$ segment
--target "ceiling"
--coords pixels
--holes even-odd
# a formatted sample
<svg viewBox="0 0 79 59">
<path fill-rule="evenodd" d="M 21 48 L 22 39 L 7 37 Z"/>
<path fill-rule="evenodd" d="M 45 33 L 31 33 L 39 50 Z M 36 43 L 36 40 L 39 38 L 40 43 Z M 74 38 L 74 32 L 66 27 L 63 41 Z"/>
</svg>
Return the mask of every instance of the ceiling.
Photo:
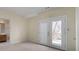
<svg viewBox="0 0 79 59">
<path fill-rule="evenodd" d="M 48 7 L 0 7 L 0 10 L 4 10 L 14 12 L 18 15 L 25 17 L 25 18 L 30 17 L 37 15 L 41 12 L 45 11 L 45 10 L 50 8 Z"/>
</svg>

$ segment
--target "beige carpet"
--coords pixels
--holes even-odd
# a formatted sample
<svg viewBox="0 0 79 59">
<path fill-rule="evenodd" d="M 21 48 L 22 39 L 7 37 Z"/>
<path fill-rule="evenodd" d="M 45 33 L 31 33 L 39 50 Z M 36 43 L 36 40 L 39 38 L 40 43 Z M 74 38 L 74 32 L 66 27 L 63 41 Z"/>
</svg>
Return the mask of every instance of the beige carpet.
<svg viewBox="0 0 79 59">
<path fill-rule="evenodd" d="M 53 48 L 51 48 L 44 46 L 32 43 L 20 43 L 12 45 L 13 44 L 4 43 L 0 43 L 0 51 L 61 51 Z"/>
</svg>

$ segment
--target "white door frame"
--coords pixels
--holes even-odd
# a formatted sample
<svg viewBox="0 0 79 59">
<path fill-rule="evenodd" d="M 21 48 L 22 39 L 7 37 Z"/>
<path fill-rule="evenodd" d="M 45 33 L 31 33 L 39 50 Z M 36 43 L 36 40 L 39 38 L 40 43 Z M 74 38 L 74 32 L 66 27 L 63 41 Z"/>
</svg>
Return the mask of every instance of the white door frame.
<svg viewBox="0 0 79 59">
<path fill-rule="evenodd" d="M 64 50 L 67 50 L 67 16 L 58 16 L 56 17 L 52 17 L 45 20 L 45 19 L 39 21 L 38 23 L 38 40 L 39 42 L 37 43 L 41 44 L 43 43 L 40 43 L 39 33 L 40 35 L 39 30 L 40 32 L 39 27 L 40 25 L 39 24 L 42 22 L 48 22 L 49 23 L 49 27 L 51 28 L 51 24 L 50 23 L 53 21 L 62 20 L 64 26 L 63 29 L 65 31 L 65 35 L 64 33 L 63 37 L 64 38 L 66 39 L 62 41 L 64 42 L 62 47 L 58 48 L 60 47 L 52 46 L 52 38 L 51 33 L 52 35 L 51 30 L 51 29 L 49 29 L 49 33 L 47 33 L 51 35 L 48 35 L 47 39 L 48 37 L 48 43 L 46 44 L 42 44 L 45 45 L 52 47 L 57 48 Z M 65 44 L 65 45 L 64 46 L 64 44 Z"/>
<path fill-rule="evenodd" d="M 50 44 L 51 42 L 50 46 L 53 47 L 58 48 L 63 50 L 67 50 L 67 16 L 56 16 L 58 17 L 54 17 L 50 18 L 50 22 L 55 21 L 61 20 L 63 24 L 62 31 L 64 34 L 62 37 L 62 40 L 64 37 L 64 41 L 63 39 L 62 42 L 63 40 L 61 48 L 60 46 L 58 46 L 52 45 L 52 35 L 51 37 L 52 34 L 52 29 L 50 28 L 50 36 L 51 38 L 49 39 L 51 39 Z M 52 22 L 50 25 L 50 27 L 51 27 L 52 26 Z"/>
</svg>

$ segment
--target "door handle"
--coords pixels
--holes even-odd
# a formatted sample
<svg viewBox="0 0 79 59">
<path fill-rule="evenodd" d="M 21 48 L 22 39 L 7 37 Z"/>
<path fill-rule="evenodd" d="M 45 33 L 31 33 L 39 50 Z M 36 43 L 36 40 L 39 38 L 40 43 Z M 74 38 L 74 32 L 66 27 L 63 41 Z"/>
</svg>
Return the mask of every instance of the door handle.
<svg viewBox="0 0 79 59">
<path fill-rule="evenodd" d="M 50 36 L 50 32 L 46 33 L 49 35 L 47 36 Z"/>
</svg>

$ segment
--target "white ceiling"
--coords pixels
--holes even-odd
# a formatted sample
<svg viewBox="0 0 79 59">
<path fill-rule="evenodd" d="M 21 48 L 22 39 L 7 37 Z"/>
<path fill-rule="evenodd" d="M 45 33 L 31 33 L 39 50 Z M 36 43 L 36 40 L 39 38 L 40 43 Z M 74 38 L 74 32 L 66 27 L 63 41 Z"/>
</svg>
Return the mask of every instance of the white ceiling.
<svg viewBox="0 0 79 59">
<path fill-rule="evenodd" d="M 41 12 L 45 10 L 45 9 L 49 9 L 46 7 L 0 7 L 0 10 L 4 10 L 14 12 L 19 15 L 25 17 L 25 18 L 30 17 L 37 15 Z"/>
</svg>

